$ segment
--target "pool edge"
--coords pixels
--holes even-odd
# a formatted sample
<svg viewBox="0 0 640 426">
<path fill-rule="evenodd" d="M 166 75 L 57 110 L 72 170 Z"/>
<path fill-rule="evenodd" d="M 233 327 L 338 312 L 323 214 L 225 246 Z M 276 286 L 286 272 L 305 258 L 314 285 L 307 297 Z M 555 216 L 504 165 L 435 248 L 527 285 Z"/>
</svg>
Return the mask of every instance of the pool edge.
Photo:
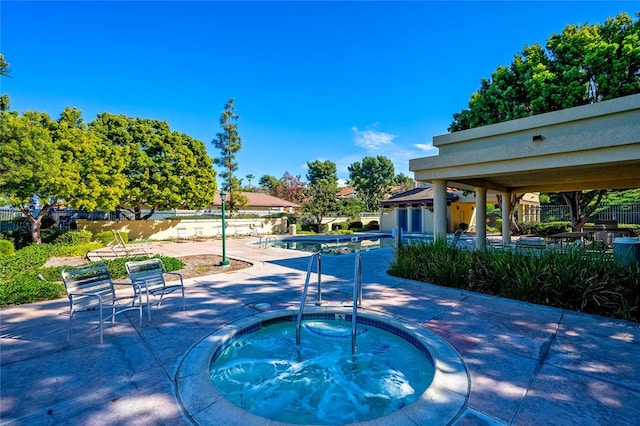
<svg viewBox="0 0 640 426">
<path fill-rule="evenodd" d="M 470 389 L 470 380 L 467 368 L 461 357 L 450 344 L 434 333 L 422 327 L 409 324 L 398 318 L 364 309 L 358 311 L 358 315 L 387 323 L 415 336 L 429 351 L 434 362 L 434 377 L 431 384 L 419 399 L 399 410 L 380 418 L 355 424 L 366 426 L 372 426 L 394 424 L 419 424 L 426 421 L 430 424 L 452 424 L 467 408 Z M 236 406 L 221 395 L 209 377 L 209 367 L 216 348 L 225 341 L 246 327 L 272 319 L 296 315 L 296 309 L 284 309 L 258 313 L 224 325 L 196 344 L 187 352 L 181 361 L 176 376 L 176 395 L 187 417 L 200 426 L 225 424 L 286 425 L 281 423 L 252 414 Z M 305 306 L 305 313 L 327 313 L 352 314 L 352 308 Z"/>
</svg>

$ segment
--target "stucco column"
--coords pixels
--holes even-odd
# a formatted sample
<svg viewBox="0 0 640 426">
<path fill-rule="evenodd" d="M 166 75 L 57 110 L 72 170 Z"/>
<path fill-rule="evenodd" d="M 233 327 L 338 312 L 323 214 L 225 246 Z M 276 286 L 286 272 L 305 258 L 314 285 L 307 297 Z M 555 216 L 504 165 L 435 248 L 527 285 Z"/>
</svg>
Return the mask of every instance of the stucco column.
<svg viewBox="0 0 640 426">
<path fill-rule="evenodd" d="M 486 211 L 486 189 L 478 187 L 474 189 L 476 196 L 476 249 L 482 250 L 486 249 L 486 218 L 487 220 Z"/>
<path fill-rule="evenodd" d="M 425 204 L 421 204 L 420 208 L 421 212 L 420 232 L 420 233 L 424 233 L 426 232 L 425 230 L 426 216 L 427 208 Z"/>
<path fill-rule="evenodd" d="M 412 205 L 408 205 L 407 208 L 407 233 L 411 233 L 413 228 L 413 223 L 412 225 L 413 220 L 412 213 L 413 213 L 413 209 Z"/>
<path fill-rule="evenodd" d="M 442 180 L 433 180 L 432 182 L 434 201 L 434 239 L 446 238 L 447 230 L 447 206 L 446 181 Z"/>
<path fill-rule="evenodd" d="M 510 233 L 510 214 L 511 216 L 510 207 L 510 201 L 511 197 L 509 193 L 502 192 L 501 195 L 502 195 L 501 208 L 503 217 L 502 224 L 502 244 L 504 248 L 511 242 Z"/>
</svg>

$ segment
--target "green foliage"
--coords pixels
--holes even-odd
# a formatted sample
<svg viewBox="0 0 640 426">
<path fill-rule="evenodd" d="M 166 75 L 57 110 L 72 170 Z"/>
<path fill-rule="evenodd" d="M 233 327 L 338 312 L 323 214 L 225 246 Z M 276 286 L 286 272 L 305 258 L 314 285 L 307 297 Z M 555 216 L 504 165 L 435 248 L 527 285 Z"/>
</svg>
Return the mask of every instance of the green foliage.
<svg viewBox="0 0 640 426">
<path fill-rule="evenodd" d="M 12 242 L 8 240 L 0 239 L 0 257 L 5 256 L 11 256 L 15 254 L 15 250 L 14 246 Z"/>
<path fill-rule="evenodd" d="M 121 149 L 99 139 L 96 134 L 88 130 L 83 122 L 79 109 L 66 108 L 56 122 L 45 113 L 29 111 L 20 116 L 15 112 L 0 111 L 0 179 L 1 197 L 10 205 L 18 208 L 33 224 L 33 242 L 41 242 L 40 229 L 44 219 L 50 210 L 63 200 L 70 207 L 92 210 L 99 208 L 110 210 L 116 206 L 121 196 L 125 181 L 122 171 L 127 163 Z M 28 206 L 35 197 L 42 207 L 36 215 Z"/>
<path fill-rule="evenodd" d="M 363 223 L 360 221 L 354 221 L 350 223 L 349 224 L 349 229 L 362 229 L 363 227 Z"/>
<path fill-rule="evenodd" d="M 126 153 L 128 163 L 124 171 L 125 181 L 117 183 L 113 181 L 109 186 L 121 185 L 124 193 L 119 198 L 119 211 L 125 216 L 137 219 L 148 219 L 157 208 L 202 208 L 210 203 L 216 191 L 215 176 L 211 158 L 207 155 L 205 144 L 182 133 L 171 131 L 168 122 L 103 113 L 88 126 L 106 144 L 113 145 Z M 142 214 L 143 208 L 149 209 L 148 213 Z"/>
<path fill-rule="evenodd" d="M 52 256 L 59 257 L 85 257 L 89 252 L 98 249 L 104 246 L 99 242 L 82 242 L 84 243 L 70 244 L 56 244 Z"/>
<path fill-rule="evenodd" d="M 345 230 L 349 229 L 349 223 L 347 222 L 334 222 L 336 223 L 332 223 L 331 226 L 332 231 Z"/>
<path fill-rule="evenodd" d="M 94 239 L 102 244 L 106 246 L 107 245 L 113 241 L 114 241 L 114 236 L 112 232 L 110 231 L 102 231 L 97 233 L 96 234 L 94 238 Z M 127 237 L 128 239 L 128 235 L 127 233 Z M 125 233 L 120 233 L 123 234 Z M 123 237 L 124 239 L 124 234 Z"/>
<path fill-rule="evenodd" d="M 92 241 L 93 237 L 92 233 L 87 230 L 78 230 L 76 231 L 69 231 L 65 232 L 57 237 L 54 241 L 54 243 L 67 244 L 78 244 L 89 243 Z"/>
<path fill-rule="evenodd" d="M 521 231 L 522 235 L 533 235 L 543 237 L 548 237 L 551 235 L 563 232 L 571 231 L 571 226 L 569 222 L 518 222 L 518 226 Z"/>
<path fill-rule="evenodd" d="M 14 256 L 4 257 L 0 257 L 0 282 L 12 280 L 13 277 L 25 271 L 41 267 L 53 254 L 55 247 L 47 244 L 33 244 L 17 251 Z"/>
<path fill-rule="evenodd" d="M 387 157 L 381 156 L 375 157 L 364 157 L 362 163 L 356 162 L 348 166 L 349 176 L 349 183 L 364 202 L 366 211 L 376 211 L 379 207 L 381 201 L 386 198 L 391 192 L 392 187 L 395 182 L 395 172 L 393 164 Z"/>
<path fill-rule="evenodd" d="M 470 251 L 449 246 L 443 239 L 434 243 L 424 242 L 414 242 L 398 247 L 395 261 L 390 266 L 389 273 L 400 277 L 530 302 L 599 315 L 636 321 L 640 321 L 640 268 L 636 266 L 626 267 L 617 262 L 606 261 L 581 249 L 563 252 L 544 250 L 530 254 L 505 250 Z"/>
<path fill-rule="evenodd" d="M 232 97 L 225 105 L 224 109 L 219 118 L 219 124 L 223 131 L 218 133 L 212 142 L 215 148 L 220 151 L 220 157 L 214 158 L 213 162 L 222 168 L 220 175 L 223 181 L 222 187 L 228 194 L 228 206 L 231 211 L 235 210 L 243 206 L 248 202 L 247 198 L 240 193 L 240 180 L 233 175 L 238 169 L 236 157 L 242 146 L 237 124 L 239 117 L 235 112 L 234 100 Z"/>
<path fill-rule="evenodd" d="M 554 34 L 547 40 L 546 49 L 537 44 L 525 47 L 522 52 L 518 53 L 508 67 L 501 66 L 493 72 L 490 79 L 482 78 L 479 90 L 470 97 L 469 108 L 454 115 L 449 131 L 457 131 L 553 111 L 633 94 L 640 93 L 640 76 L 637 72 L 640 67 L 640 21 L 634 20 L 624 12 L 613 18 L 607 19 L 604 24 L 586 25 L 569 25 L 559 34 Z"/>
<path fill-rule="evenodd" d="M 34 274 L 30 271 L 24 271 L 12 277 L 12 279 L 7 281 L 0 281 L 0 306 L 16 305 L 20 304 L 31 303 L 36 301 L 57 299 L 62 297 L 67 293 L 63 284 L 55 282 L 42 281 Z"/>
<path fill-rule="evenodd" d="M 12 256 L 0 256 L 0 306 L 28 303 L 63 297 L 66 293 L 64 285 L 60 283 L 62 267 L 42 267 L 51 256 L 85 256 L 89 251 L 101 246 L 99 242 L 90 243 L 70 244 L 66 243 L 50 244 L 33 244 L 18 251 Z M 144 257 L 120 258 L 105 261 L 114 279 L 120 279 L 128 277 L 124 266 L 128 260 L 142 260 L 148 258 Z M 174 271 L 182 268 L 186 265 L 178 259 L 162 256 L 156 256 L 161 258 L 168 271 Z M 38 276 L 43 277 L 42 281 Z"/>
<path fill-rule="evenodd" d="M 308 214 L 314 218 L 318 233 L 322 231 L 322 219 L 337 210 L 336 194 L 338 191 L 338 185 L 337 168 L 335 163 L 329 160 L 323 161 L 317 160 L 312 162 L 307 162 L 308 170 L 307 175 L 308 185 L 306 190 L 307 202 L 303 208 L 304 212 Z"/>
</svg>

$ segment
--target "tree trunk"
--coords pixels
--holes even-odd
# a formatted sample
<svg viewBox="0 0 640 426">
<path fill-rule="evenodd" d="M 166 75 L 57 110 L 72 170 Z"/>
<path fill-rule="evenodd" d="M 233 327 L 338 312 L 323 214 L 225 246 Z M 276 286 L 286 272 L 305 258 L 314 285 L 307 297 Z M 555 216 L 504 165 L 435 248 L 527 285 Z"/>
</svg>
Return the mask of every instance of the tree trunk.
<svg viewBox="0 0 640 426">
<path fill-rule="evenodd" d="M 42 244 L 41 235 L 41 226 L 42 220 L 46 215 L 51 208 L 54 207 L 55 203 L 53 204 L 45 204 L 42 208 L 37 216 L 33 216 L 33 213 L 29 210 L 28 206 L 22 207 L 21 211 L 27 218 L 31 223 L 31 238 L 33 243 L 38 244 Z"/>
<path fill-rule="evenodd" d="M 583 196 L 583 192 L 579 191 L 561 193 L 565 202 L 569 208 L 570 214 L 570 221 L 572 229 L 572 232 L 582 232 L 583 227 L 588 221 L 590 217 L 600 204 L 604 195 L 608 191 L 604 190 L 600 190 L 595 195 L 596 200 L 592 203 L 589 202 L 593 199 L 592 194 L 585 199 Z"/>
</svg>

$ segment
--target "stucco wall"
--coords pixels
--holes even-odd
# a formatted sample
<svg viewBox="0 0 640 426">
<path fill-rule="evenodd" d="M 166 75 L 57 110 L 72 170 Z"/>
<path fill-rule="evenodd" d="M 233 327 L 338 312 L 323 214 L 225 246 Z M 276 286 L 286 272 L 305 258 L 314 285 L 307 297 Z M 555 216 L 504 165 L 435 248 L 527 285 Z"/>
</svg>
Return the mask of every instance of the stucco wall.
<svg viewBox="0 0 640 426">
<path fill-rule="evenodd" d="M 222 221 L 218 219 L 195 219 L 148 221 L 92 221 L 80 219 L 76 221 L 78 229 L 88 230 L 95 234 L 99 232 L 115 230 L 123 232 L 127 232 L 130 240 L 142 239 L 155 240 L 168 240 L 180 238 L 178 230 L 182 228 L 187 236 L 197 236 L 205 238 L 221 237 Z M 254 235 L 278 233 L 286 233 L 286 218 L 279 218 L 275 219 L 226 219 L 226 236 L 243 235 Z"/>
</svg>

